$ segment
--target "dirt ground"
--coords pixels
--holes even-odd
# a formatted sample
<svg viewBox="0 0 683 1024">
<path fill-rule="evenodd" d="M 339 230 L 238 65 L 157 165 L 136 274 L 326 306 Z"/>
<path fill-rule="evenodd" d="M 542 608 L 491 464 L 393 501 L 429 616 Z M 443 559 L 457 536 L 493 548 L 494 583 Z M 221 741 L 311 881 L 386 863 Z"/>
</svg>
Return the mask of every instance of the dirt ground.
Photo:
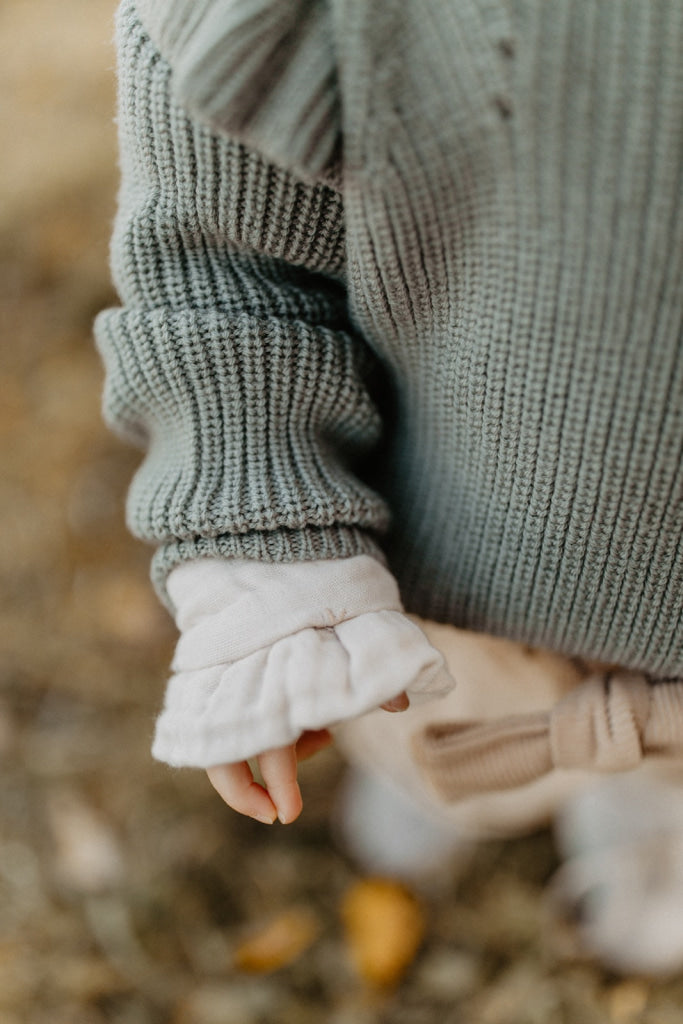
<svg viewBox="0 0 683 1024">
<path fill-rule="evenodd" d="M 683 980 L 618 979 L 576 954 L 571 928 L 551 918 L 542 890 L 557 864 L 548 834 L 505 844 L 487 844 L 438 900 L 422 899 L 425 938 L 392 988 L 375 990 L 354 966 L 341 912 L 347 893 L 363 879 L 331 837 L 327 812 L 342 766 L 329 751 L 304 768 L 305 812 L 297 826 L 267 828 L 233 816 L 217 799 L 201 773 L 171 771 L 152 762 L 147 748 L 175 634 L 147 584 L 149 552 L 128 537 L 122 525 L 124 493 L 138 457 L 108 435 L 98 416 L 102 376 L 90 333 L 94 313 L 112 301 L 106 253 L 116 189 L 111 0 L 4 0 L 0 9 L 0 81 L 3 99 L 0 222 L 2 496 L 0 666 L 0 1024 L 432 1024 L 591 1024 L 600 1022 L 674 1024 L 683 1018 Z M 244 938 L 253 932 L 276 949 L 246 956 Z M 284 943 L 273 938 L 272 919 L 284 929 Z"/>
</svg>

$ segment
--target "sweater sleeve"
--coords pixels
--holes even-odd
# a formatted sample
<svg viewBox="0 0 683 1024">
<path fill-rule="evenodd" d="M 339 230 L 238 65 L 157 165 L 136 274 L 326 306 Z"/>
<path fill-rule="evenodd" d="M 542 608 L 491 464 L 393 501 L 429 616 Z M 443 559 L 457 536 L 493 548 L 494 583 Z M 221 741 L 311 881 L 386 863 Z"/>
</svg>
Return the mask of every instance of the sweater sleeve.
<svg viewBox="0 0 683 1024">
<path fill-rule="evenodd" d="M 112 246 L 113 277 L 123 306 L 100 313 L 95 325 L 96 340 L 105 365 L 104 417 L 116 432 L 146 450 L 130 489 L 127 510 L 128 525 L 137 536 L 158 546 L 152 573 L 161 597 L 168 602 L 164 582 L 169 571 L 183 560 L 204 556 L 232 556 L 274 561 L 346 557 L 366 553 L 382 558 L 376 538 L 388 525 L 383 501 L 356 476 L 356 464 L 378 440 L 381 425 L 366 384 L 376 365 L 366 344 L 351 328 L 346 310 L 342 196 L 327 183 L 310 183 L 193 116 L 174 96 L 172 68 L 146 33 L 133 5 L 125 0 L 118 13 L 119 111 L 121 190 Z"/>
</svg>

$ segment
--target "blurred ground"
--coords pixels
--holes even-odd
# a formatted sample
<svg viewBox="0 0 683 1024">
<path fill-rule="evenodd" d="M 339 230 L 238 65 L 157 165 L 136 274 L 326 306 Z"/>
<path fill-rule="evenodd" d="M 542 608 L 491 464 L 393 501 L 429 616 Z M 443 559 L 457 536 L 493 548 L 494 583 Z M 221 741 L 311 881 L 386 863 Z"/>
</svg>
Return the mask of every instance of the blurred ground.
<svg viewBox="0 0 683 1024">
<path fill-rule="evenodd" d="M 0 9 L 0 83 L 3 99 L 0 175 L 0 285 L 2 320 L 0 431 L 3 439 L 0 650 L 0 1024 L 361 1024 L 521 1024 L 617 1022 L 675 1023 L 681 1020 L 683 983 L 614 978 L 574 955 L 571 931 L 550 920 L 541 892 L 555 865 L 549 836 L 485 847 L 443 898 L 424 905 L 427 935 L 397 989 L 373 994 L 353 970 L 342 920 L 341 903 L 358 874 L 331 841 L 326 810 L 341 769 L 334 754 L 324 754 L 304 769 L 306 811 L 295 828 L 266 828 L 230 815 L 199 773 L 174 773 L 151 762 L 147 748 L 174 636 L 147 583 L 148 552 L 128 538 L 122 526 L 124 492 L 137 458 L 107 435 L 99 420 L 100 369 L 90 336 L 95 311 L 112 301 L 105 254 L 116 188 L 110 0 L 4 0 Z M 274 956 L 245 951 L 242 937 L 274 916 L 282 920 L 286 947 Z"/>
</svg>

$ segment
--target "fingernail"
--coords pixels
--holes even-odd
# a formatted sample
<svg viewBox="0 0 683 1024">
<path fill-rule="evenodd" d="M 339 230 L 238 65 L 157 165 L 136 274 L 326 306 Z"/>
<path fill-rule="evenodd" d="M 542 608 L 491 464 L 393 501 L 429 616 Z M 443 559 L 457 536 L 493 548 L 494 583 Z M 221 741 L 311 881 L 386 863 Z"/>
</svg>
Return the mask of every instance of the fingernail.
<svg viewBox="0 0 683 1024">
<path fill-rule="evenodd" d="M 276 815 L 261 815 L 259 814 L 254 816 L 258 821 L 264 824 L 272 825 L 276 819 Z"/>
</svg>

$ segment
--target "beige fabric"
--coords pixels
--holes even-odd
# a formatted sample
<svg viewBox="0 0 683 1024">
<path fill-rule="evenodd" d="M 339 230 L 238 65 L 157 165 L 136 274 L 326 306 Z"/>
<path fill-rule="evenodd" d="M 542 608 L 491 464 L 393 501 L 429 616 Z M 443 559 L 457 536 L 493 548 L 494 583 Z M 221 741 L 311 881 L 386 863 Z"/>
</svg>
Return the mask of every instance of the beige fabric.
<svg viewBox="0 0 683 1024">
<path fill-rule="evenodd" d="M 575 771 L 552 771 L 528 785 L 513 789 L 477 793 L 458 802 L 446 802 L 416 763 L 413 750 L 414 737 L 438 719 L 443 722 L 481 722 L 515 714 L 531 714 L 549 709 L 584 680 L 587 671 L 568 659 L 501 638 L 467 631 L 425 620 L 415 619 L 432 644 L 441 651 L 457 684 L 450 693 L 431 704 L 415 705 L 399 715 L 378 710 L 347 722 L 335 731 L 337 742 L 346 758 L 361 771 L 377 775 L 418 805 L 439 827 L 452 828 L 456 835 L 480 838 L 516 835 L 550 821 L 558 805 L 590 781 L 591 774 Z"/>
<path fill-rule="evenodd" d="M 407 712 L 392 715 L 380 710 L 352 720 L 334 732 L 345 756 L 361 770 L 379 776 L 413 801 L 441 827 L 452 828 L 457 835 L 478 838 L 518 835 L 552 820 L 560 806 L 601 779 L 617 778 L 592 771 L 553 768 L 530 782 L 513 788 L 466 790 L 471 794 L 456 800 L 445 798 L 415 759 L 415 738 L 438 722 L 491 724 L 495 738 L 501 720 L 521 716 L 547 721 L 550 710 L 576 691 L 592 677 L 605 676 L 608 667 L 586 664 L 501 638 L 416 619 L 432 644 L 442 652 L 457 685 L 453 691 L 434 703 L 412 706 Z M 657 707 L 647 724 L 647 746 L 653 750 L 673 747 L 673 737 L 682 735 L 680 686 L 662 682 L 654 688 L 652 698 Z M 667 779 L 680 788 L 683 778 L 683 755 L 677 758 L 648 756 L 641 760 L 635 772 L 628 772 L 629 780 L 644 775 Z"/>
<path fill-rule="evenodd" d="M 648 755 L 668 755 L 683 752 L 683 682 L 650 683 L 641 675 L 623 672 L 590 677 L 547 711 L 509 716 L 484 722 L 442 722 L 428 726 L 414 737 L 415 759 L 443 799 L 453 802 L 480 792 L 511 789 L 535 781 L 555 769 L 575 769 L 594 772 L 616 772 L 633 770 Z"/>
</svg>

